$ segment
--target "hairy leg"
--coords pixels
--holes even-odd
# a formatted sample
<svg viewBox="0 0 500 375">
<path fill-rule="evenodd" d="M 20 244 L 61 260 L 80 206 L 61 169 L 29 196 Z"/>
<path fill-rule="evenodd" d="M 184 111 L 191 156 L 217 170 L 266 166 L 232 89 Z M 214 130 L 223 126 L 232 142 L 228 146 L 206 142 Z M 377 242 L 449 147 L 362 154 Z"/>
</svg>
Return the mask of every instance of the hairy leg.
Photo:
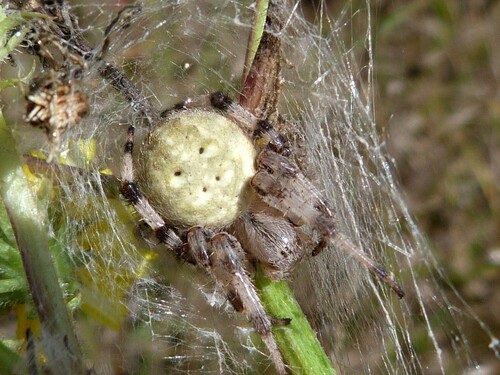
<svg viewBox="0 0 500 375">
<path fill-rule="evenodd" d="M 187 232 L 188 243 L 195 259 L 199 262 L 198 264 L 206 270 L 226 292 L 227 296 L 237 311 L 244 311 L 263 341 L 267 348 L 279 374 L 287 374 L 284 362 L 271 330 L 272 324 L 271 318 L 265 312 L 255 288 L 245 267 L 246 258 L 243 250 L 236 238 L 224 232 L 218 233 L 210 238 L 206 237 L 212 233 L 201 227 L 193 227 Z"/>
<path fill-rule="evenodd" d="M 313 255 L 317 255 L 324 247 L 331 244 L 355 257 L 361 263 L 381 280 L 390 286 L 401 299 L 405 294 L 384 269 L 367 256 L 365 252 L 352 244 L 348 239 L 336 233 L 334 219 L 334 212 L 329 206 L 317 188 L 307 179 L 296 165 L 285 156 L 265 148 L 259 155 L 257 159 L 259 170 L 252 180 L 252 185 L 261 197 L 263 201 L 282 212 L 294 225 L 300 226 L 305 224 L 316 230 L 322 238 L 313 251 Z"/>
<path fill-rule="evenodd" d="M 142 194 L 135 182 L 132 154 L 134 145 L 134 134 L 135 128 L 131 125 L 128 130 L 128 134 L 124 149 L 125 151 L 121 173 L 122 185 L 120 190 L 122 194 L 134 207 L 137 212 L 153 230 L 157 238 L 171 250 L 175 251 L 177 255 L 191 263 L 195 262 L 190 257 L 188 252 L 183 251 L 183 243 L 175 231 L 168 227 L 163 219 L 154 209 L 148 201 Z"/>
</svg>

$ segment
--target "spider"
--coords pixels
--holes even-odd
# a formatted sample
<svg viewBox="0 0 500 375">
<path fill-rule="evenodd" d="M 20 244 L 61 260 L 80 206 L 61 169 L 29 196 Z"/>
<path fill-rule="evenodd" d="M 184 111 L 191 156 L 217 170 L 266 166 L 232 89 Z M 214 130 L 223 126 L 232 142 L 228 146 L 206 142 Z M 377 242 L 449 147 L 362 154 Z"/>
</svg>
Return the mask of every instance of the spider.
<svg viewBox="0 0 500 375">
<path fill-rule="evenodd" d="M 139 216 L 151 227 L 159 241 L 181 258 L 203 269 L 215 279 L 236 311 L 244 312 L 262 338 L 278 373 L 285 374 L 287 370 L 271 330 L 276 320 L 266 314 L 252 281 L 253 265 L 258 261 L 269 278 L 285 279 L 307 253 L 305 228 L 312 230 L 319 239 L 310 252 L 314 256 L 330 244 L 351 254 L 402 297 L 404 293 L 386 272 L 335 230 L 334 210 L 314 184 L 308 180 L 293 159 L 293 150 L 287 139 L 278 132 L 277 104 L 279 95 L 281 53 L 278 32 L 283 27 L 271 1 L 264 31 L 255 59 L 245 80 L 239 101 L 234 101 L 221 92 L 188 100 L 163 113 L 163 119 L 152 126 L 140 147 L 139 156 L 133 155 L 135 126 L 128 127 L 121 172 L 121 193 L 134 207 Z"/>
</svg>

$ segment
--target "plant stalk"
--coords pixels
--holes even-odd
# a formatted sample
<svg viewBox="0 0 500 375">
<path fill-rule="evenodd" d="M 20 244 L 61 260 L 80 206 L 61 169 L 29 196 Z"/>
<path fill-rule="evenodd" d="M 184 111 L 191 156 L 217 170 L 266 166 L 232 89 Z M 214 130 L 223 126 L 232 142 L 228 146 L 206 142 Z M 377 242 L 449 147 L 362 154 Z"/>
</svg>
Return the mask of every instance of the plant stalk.
<svg viewBox="0 0 500 375">
<path fill-rule="evenodd" d="M 294 374 L 337 374 L 328 358 L 300 307 L 289 285 L 284 281 L 272 281 L 265 277 L 264 273 L 259 269 L 255 279 L 255 283 L 266 311 L 271 317 L 286 319 L 291 319 L 290 324 L 283 326 L 277 326 L 273 328 L 273 334 L 286 363 Z M 269 79 L 272 85 L 279 81 L 280 61 L 262 62 L 254 59 L 260 46 L 261 52 L 267 49 L 266 53 L 273 55 L 276 60 L 281 59 L 279 39 L 273 36 L 264 41 L 262 38 L 268 12 L 275 12 L 277 7 L 282 6 L 282 1 L 273 0 L 270 5 L 268 0 L 257 0 L 253 27 L 250 35 L 247 49 L 243 79 L 243 90 L 248 89 L 251 93 L 257 90 L 250 85 L 265 85 L 263 82 Z M 259 74 L 263 69 L 277 75 L 274 79 L 267 77 L 254 77 L 254 81 L 247 85 L 249 71 L 253 68 Z M 269 18 L 276 28 L 281 29 L 280 20 L 276 20 L 273 16 Z M 271 108 L 277 103 L 272 103 Z M 262 100 L 269 100 L 267 97 Z M 271 111 L 268 115 L 272 115 Z"/>
<path fill-rule="evenodd" d="M 65 304 L 57 275 L 49 249 L 48 224 L 47 211 L 41 207 L 37 199 L 31 190 L 24 172 L 22 168 L 23 162 L 16 149 L 16 144 L 11 131 L 6 124 L 2 114 L 0 112 L 0 193 L 8 213 L 18 246 L 36 310 L 41 323 L 43 352 L 47 359 L 48 365 L 52 374 L 85 374 L 81 356 L 80 349 Z"/>
<path fill-rule="evenodd" d="M 310 374 L 335 375 L 336 373 L 303 312 L 287 282 L 283 281 L 272 281 L 265 277 L 263 272 L 259 270 L 255 279 L 255 284 L 260 293 L 261 300 L 267 312 L 270 316 L 282 319 L 291 319 L 290 323 L 286 325 L 273 327 L 273 334 L 275 338 L 286 363 L 293 374 Z"/>
</svg>

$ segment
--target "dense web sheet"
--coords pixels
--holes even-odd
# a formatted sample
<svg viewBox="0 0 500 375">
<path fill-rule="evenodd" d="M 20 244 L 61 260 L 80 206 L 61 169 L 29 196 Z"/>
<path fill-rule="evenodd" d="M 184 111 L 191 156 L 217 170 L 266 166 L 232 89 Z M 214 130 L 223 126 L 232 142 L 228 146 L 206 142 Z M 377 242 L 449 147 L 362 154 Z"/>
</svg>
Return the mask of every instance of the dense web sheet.
<svg viewBox="0 0 500 375">
<path fill-rule="evenodd" d="M 335 19 L 329 19 L 323 6 L 315 24 L 305 20 L 296 1 L 283 10 L 289 15 L 281 35 L 285 59 L 280 114 L 291 124 L 287 135 L 297 147 L 297 161 L 335 206 L 339 231 L 383 265 L 405 289 L 406 297 L 401 301 L 346 254 L 331 247 L 300 265 L 291 278 L 292 288 L 339 373 L 429 374 L 479 370 L 480 366 L 471 356 L 462 322 L 471 320 L 495 341 L 492 335 L 458 294 L 442 291 L 451 287 L 435 262 L 424 237 L 408 211 L 394 175 L 395 167 L 386 150 L 385 139 L 373 119 L 370 14 L 366 7 L 356 10 L 349 6 Z M 53 230 L 76 270 L 79 287 L 74 294 L 86 316 L 79 321 L 80 340 L 97 373 L 105 373 L 115 366 L 123 366 L 132 372 L 148 367 L 155 374 L 163 367 L 167 373 L 260 373 L 270 367 L 259 338 L 243 315 L 235 313 L 202 271 L 183 263 L 150 240 L 150 230 L 139 224 L 119 196 L 109 198 L 108 189 L 98 177 L 100 171 L 109 170 L 117 177 L 128 125 L 136 124 L 139 139 L 148 130 L 144 121 L 129 103 L 98 75 L 96 67 L 88 66 L 78 84 L 89 96 L 90 112 L 78 126 L 66 132 L 60 151 L 64 162 L 89 170 L 85 175 L 73 170 L 58 182 L 62 194 Z M 184 99 L 220 90 L 236 98 L 241 84 L 247 36 L 251 27 L 253 6 L 245 1 L 185 1 L 147 1 L 131 18 L 128 27 L 112 32 L 105 59 L 124 71 L 157 108 L 168 108 Z M 72 1 L 70 11 L 76 15 L 90 45 L 101 47 L 107 26 L 122 5 Z M 46 140 L 22 122 L 23 98 L 5 94 L 4 99 L 11 103 L 5 114 L 16 123 L 24 151 L 48 148 Z M 359 40 L 351 40 L 349 29 L 355 25 L 366 24 L 366 34 Z M 27 71 L 32 65 L 19 57 L 19 64 Z"/>
</svg>

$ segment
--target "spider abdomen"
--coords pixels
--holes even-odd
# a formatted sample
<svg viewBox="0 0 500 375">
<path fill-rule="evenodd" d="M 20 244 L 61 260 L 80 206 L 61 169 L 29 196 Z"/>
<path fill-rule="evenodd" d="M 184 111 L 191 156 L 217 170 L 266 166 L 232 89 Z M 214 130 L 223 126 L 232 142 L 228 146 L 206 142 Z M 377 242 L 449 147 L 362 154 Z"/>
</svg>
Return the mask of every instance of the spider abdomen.
<svg viewBox="0 0 500 375">
<path fill-rule="evenodd" d="M 208 227 L 220 227 L 231 223 L 245 210 L 249 203 L 251 192 L 249 181 L 255 173 L 255 149 L 252 142 L 235 123 L 215 112 L 204 110 L 189 110 L 174 113 L 166 122 L 150 133 L 146 142 L 142 145 L 138 171 L 138 182 L 142 191 L 158 212 L 168 222 L 183 226 L 202 225 Z"/>
</svg>

